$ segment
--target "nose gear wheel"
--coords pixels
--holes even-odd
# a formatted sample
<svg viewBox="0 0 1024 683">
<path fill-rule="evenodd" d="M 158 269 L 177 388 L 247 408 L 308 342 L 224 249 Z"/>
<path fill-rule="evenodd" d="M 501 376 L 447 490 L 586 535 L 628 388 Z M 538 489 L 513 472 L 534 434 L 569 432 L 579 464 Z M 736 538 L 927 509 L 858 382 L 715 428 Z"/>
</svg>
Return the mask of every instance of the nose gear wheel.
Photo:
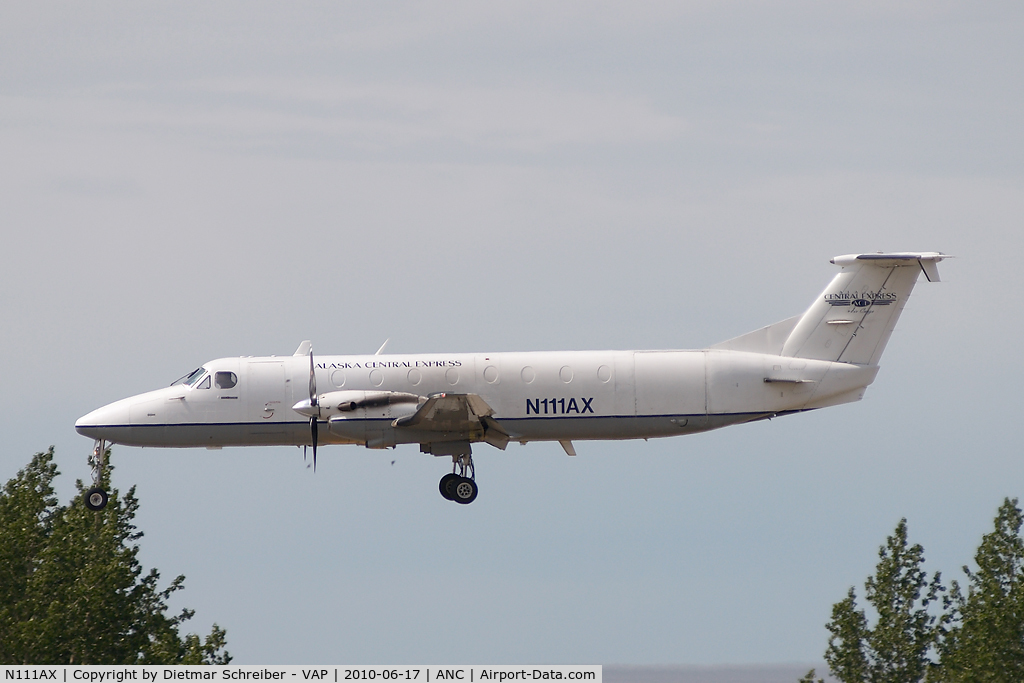
<svg viewBox="0 0 1024 683">
<path fill-rule="evenodd" d="M 92 511 L 99 511 L 105 508 L 108 502 L 108 494 L 104 489 L 97 487 L 92 487 L 84 494 L 84 502 L 86 507 Z"/>
</svg>

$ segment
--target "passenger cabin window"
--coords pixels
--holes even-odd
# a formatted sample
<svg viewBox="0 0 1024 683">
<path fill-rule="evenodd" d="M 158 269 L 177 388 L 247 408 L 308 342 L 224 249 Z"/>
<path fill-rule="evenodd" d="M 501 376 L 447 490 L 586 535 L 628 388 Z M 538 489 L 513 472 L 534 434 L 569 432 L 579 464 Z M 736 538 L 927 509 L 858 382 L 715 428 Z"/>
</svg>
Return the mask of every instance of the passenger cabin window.
<svg viewBox="0 0 1024 683">
<path fill-rule="evenodd" d="M 235 373 L 223 371 L 215 373 L 215 380 L 216 386 L 220 389 L 229 389 L 235 387 L 237 383 L 237 377 Z"/>
<path fill-rule="evenodd" d="M 204 380 L 198 385 L 197 389 L 209 389 L 211 386 L 211 380 L 210 376 L 206 376 Z"/>
</svg>

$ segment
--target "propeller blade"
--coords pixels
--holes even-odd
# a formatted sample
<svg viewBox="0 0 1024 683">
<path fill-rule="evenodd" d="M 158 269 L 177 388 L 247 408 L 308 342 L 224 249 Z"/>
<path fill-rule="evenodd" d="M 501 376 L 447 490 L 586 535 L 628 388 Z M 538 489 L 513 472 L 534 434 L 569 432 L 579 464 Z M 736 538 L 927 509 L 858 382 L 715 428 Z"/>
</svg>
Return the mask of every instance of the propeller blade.
<svg viewBox="0 0 1024 683">
<path fill-rule="evenodd" d="M 310 368 L 309 387 L 309 401 L 310 407 L 316 409 L 316 414 L 310 416 L 310 422 L 313 468 L 315 472 L 316 466 L 318 439 L 318 429 L 317 418 L 319 415 L 319 409 L 316 382 L 315 369 L 312 347 L 310 344 L 309 351 Z M 306 452 L 304 448 L 304 461 Z"/>
<path fill-rule="evenodd" d="M 318 406 L 316 382 L 314 360 L 311 346 L 309 352 L 310 367 L 309 394 L 311 406 L 316 407 Z"/>
<path fill-rule="evenodd" d="M 318 425 L 315 417 L 311 417 L 310 421 L 312 448 L 313 468 L 315 472 L 316 466 L 317 449 L 318 439 Z"/>
</svg>

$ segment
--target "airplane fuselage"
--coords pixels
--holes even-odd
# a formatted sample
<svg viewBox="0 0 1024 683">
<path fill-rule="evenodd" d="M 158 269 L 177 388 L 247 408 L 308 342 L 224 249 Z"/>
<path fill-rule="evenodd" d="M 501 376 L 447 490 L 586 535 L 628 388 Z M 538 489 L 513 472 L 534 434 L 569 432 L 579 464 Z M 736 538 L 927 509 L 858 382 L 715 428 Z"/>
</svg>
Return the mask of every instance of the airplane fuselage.
<svg viewBox="0 0 1024 683">
<path fill-rule="evenodd" d="M 169 387 L 111 403 L 77 421 L 77 432 L 95 439 L 100 464 L 106 443 L 161 447 L 209 447 L 264 445 L 312 445 L 314 469 L 318 443 L 360 444 L 372 449 L 418 443 L 422 452 L 452 457 L 453 471 L 439 482 L 441 496 L 464 504 L 477 496 L 471 444 L 483 442 L 504 450 L 510 441 L 559 441 L 568 455 L 575 454 L 573 440 L 656 438 L 700 432 L 740 423 L 859 400 L 877 375 L 879 359 L 920 274 L 937 282 L 937 264 L 947 256 L 934 251 L 842 255 L 831 260 L 841 270 L 802 314 L 698 351 L 591 351 L 341 356 L 314 356 L 309 342 L 303 342 L 293 356 L 224 358 L 210 362 Z M 87 504 L 101 510 L 107 498 L 94 472 L 95 487 L 87 493 Z"/>
<path fill-rule="evenodd" d="M 440 393 L 476 394 L 485 400 L 512 441 L 654 438 L 685 434 L 855 400 L 874 378 L 878 367 L 724 350 L 692 351 L 607 351 L 347 356 L 318 356 L 314 364 L 319 391 L 399 392 L 427 396 Z M 306 356 L 225 358 L 209 362 L 191 385 L 180 384 L 118 401 L 83 417 L 76 427 L 84 435 L 126 445 L 172 447 L 213 447 L 259 445 L 309 445 L 309 423 L 291 407 L 306 396 L 310 364 Z M 322 427 L 320 443 L 363 444 L 372 448 L 439 440 L 440 435 L 391 425 L 398 418 L 408 415 L 415 406 L 396 404 L 358 409 Z M 227 387 L 218 386 L 217 373 L 228 373 Z"/>
</svg>

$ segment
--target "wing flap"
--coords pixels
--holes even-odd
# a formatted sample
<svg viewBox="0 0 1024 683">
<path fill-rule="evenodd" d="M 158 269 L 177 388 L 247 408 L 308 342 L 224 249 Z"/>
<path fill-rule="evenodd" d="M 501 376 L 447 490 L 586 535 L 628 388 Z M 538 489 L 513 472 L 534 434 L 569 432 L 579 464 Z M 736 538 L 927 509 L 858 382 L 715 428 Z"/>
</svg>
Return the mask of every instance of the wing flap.
<svg viewBox="0 0 1024 683">
<path fill-rule="evenodd" d="M 412 415 L 399 418 L 391 422 L 394 428 L 414 428 L 420 431 L 440 433 L 444 435 L 444 440 L 451 440 L 454 435 L 460 435 L 471 441 L 483 441 L 504 450 L 509 441 L 509 435 L 493 418 L 494 411 L 483 398 L 476 394 L 452 394 L 443 393 L 431 395 Z"/>
</svg>

